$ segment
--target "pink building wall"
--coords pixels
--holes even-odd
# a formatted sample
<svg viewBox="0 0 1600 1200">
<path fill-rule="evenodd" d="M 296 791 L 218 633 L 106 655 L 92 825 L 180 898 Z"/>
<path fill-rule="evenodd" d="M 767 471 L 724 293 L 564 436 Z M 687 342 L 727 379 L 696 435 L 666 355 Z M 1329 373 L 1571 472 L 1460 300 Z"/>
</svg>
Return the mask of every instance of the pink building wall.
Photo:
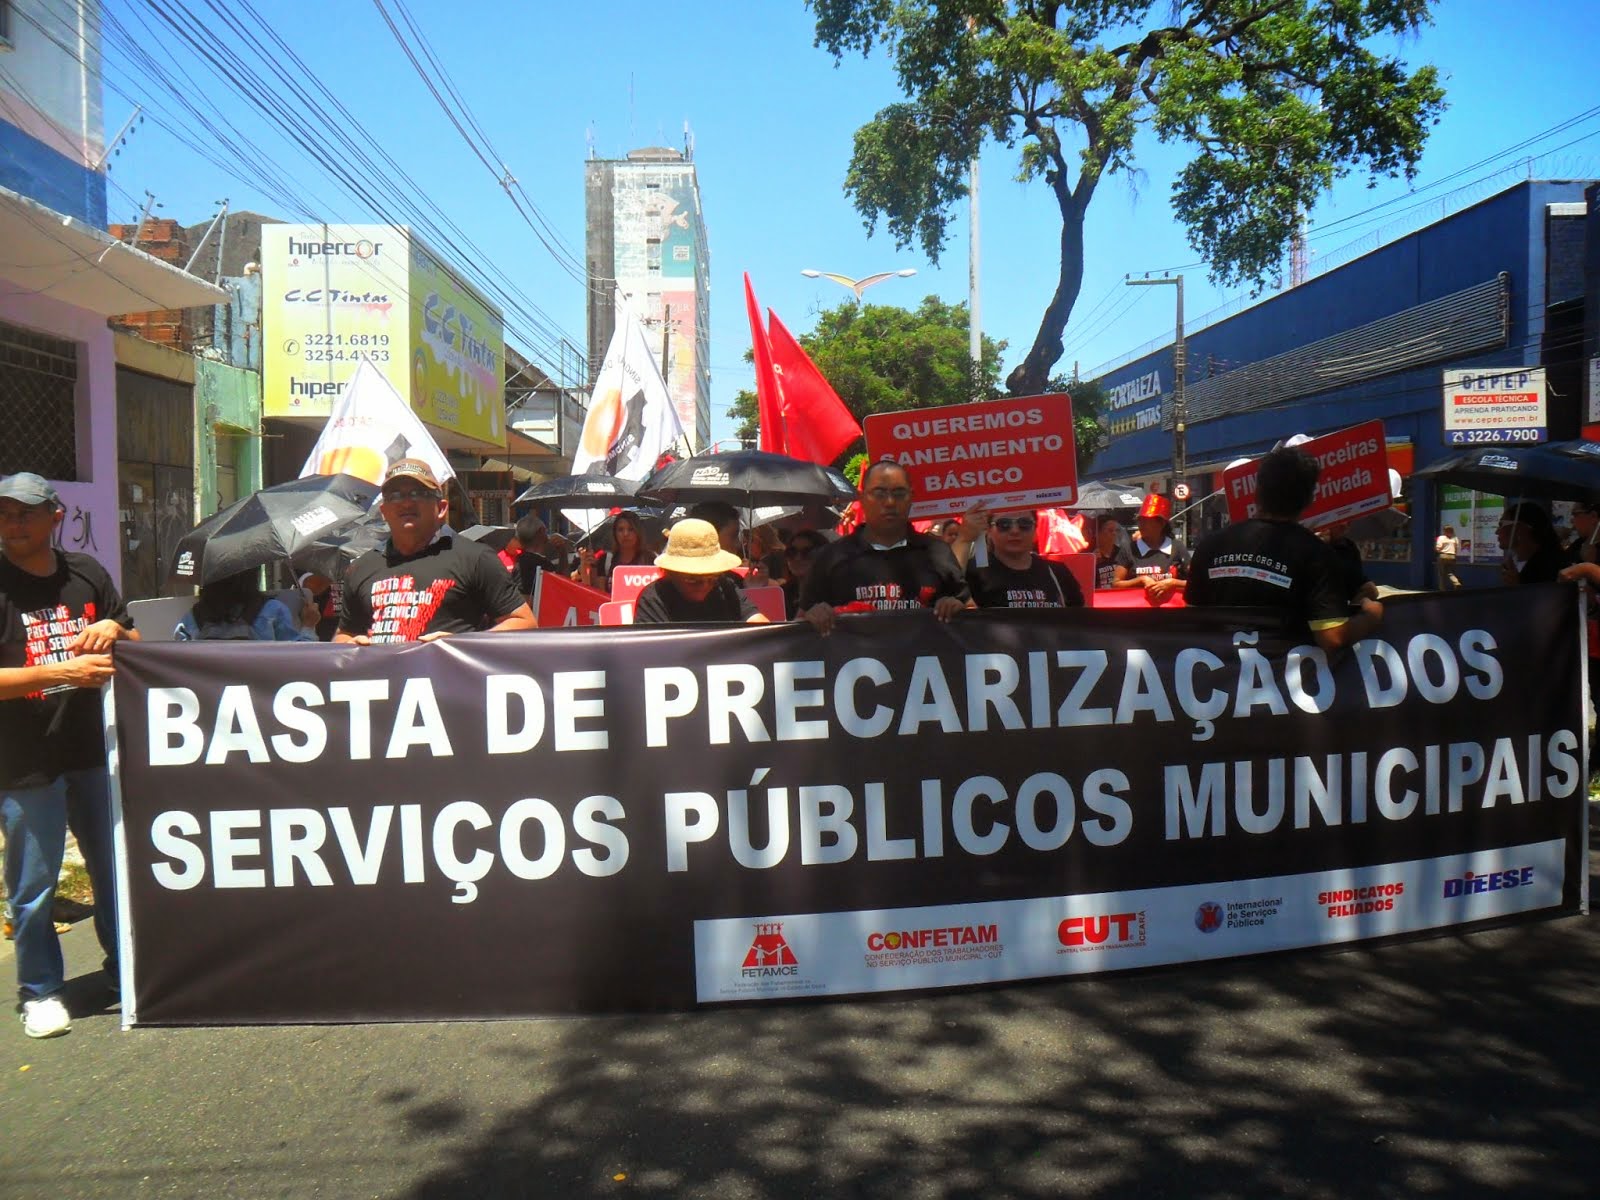
<svg viewBox="0 0 1600 1200">
<path fill-rule="evenodd" d="M 105 317 L 38 295 L 0 294 L 0 320 L 79 344 L 76 414 L 79 481 L 52 481 L 66 506 L 66 517 L 61 528 L 61 547 L 95 556 L 121 587 L 121 526 L 118 509 L 118 455 L 114 342 Z"/>
</svg>

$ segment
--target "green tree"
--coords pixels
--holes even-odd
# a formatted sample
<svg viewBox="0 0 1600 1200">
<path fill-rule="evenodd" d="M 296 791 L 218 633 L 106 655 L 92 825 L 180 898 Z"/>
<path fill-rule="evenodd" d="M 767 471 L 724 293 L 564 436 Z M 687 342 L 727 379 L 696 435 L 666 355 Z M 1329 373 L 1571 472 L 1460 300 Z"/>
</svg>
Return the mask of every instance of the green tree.
<svg viewBox="0 0 1600 1200">
<path fill-rule="evenodd" d="M 906 102 L 890 104 L 857 131 L 845 187 L 871 231 L 882 219 L 900 247 L 916 243 L 935 262 L 945 244 L 953 205 L 966 194 L 966 166 L 989 138 L 1020 150 L 1019 179 L 1042 179 L 1054 196 L 1061 218 L 1058 280 L 1031 347 L 1006 380 L 1013 395 L 1044 391 L 1082 282 L 1084 217 L 1103 177 L 1133 169 L 1135 136 L 1147 128 L 1162 142 L 1188 142 L 1196 151 L 1175 182 L 1172 207 L 1218 284 L 1261 283 L 1280 274 L 1283 254 L 1302 214 L 1338 179 L 1359 168 L 1370 177 L 1413 175 L 1429 130 L 1443 110 L 1443 93 L 1432 65 L 1410 71 L 1400 57 L 1371 47 L 1429 25 L 1431 0 L 806 0 L 816 15 L 816 44 L 839 58 L 881 46 L 892 56 Z"/>
<path fill-rule="evenodd" d="M 964 304 L 948 304 L 930 295 L 915 309 L 870 304 L 862 306 L 848 300 L 819 314 L 815 330 L 797 338 L 858 421 L 871 414 L 941 406 L 1000 396 L 1000 362 L 1007 343 L 984 337 L 981 369 L 975 381 L 969 351 L 967 309 Z M 729 411 L 740 423 L 736 435 L 751 441 L 758 433 L 756 392 L 745 390 L 738 393 Z"/>
</svg>

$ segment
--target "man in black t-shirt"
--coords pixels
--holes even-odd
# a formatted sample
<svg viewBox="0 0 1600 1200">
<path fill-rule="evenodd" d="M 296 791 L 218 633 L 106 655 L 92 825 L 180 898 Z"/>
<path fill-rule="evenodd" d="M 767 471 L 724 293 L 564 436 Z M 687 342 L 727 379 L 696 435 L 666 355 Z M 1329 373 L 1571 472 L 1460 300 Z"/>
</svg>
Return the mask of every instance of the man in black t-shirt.
<svg viewBox="0 0 1600 1200">
<path fill-rule="evenodd" d="M 949 545 L 913 531 L 908 524 L 912 493 L 907 472 L 892 460 L 880 460 L 865 468 L 859 486 L 864 523 L 851 534 L 827 545 L 814 556 L 812 566 L 800 588 L 798 617 L 825 635 L 832 631 L 837 611 L 877 611 L 931 608 L 938 619 L 946 621 L 970 604 L 970 593 Z"/>
<path fill-rule="evenodd" d="M 1083 606 L 1084 598 L 1076 578 L 1065 565 L 1042 557 L 1035 552 L 1036 512 L 1027 509 L 1003 511 L 993 515 L 980 508 L 966 513 L 960 535 L 967 537 L 970 526 L 988 532 L 992 553 L 986 566 L 969 565 L 965 577 L 978 608 L 1059 608 Z"/>
<path fill-rule="evenodd" d="M 721 547 L 718 529 L 708 521 L 686 518 L 671 529 L 666 549 L 654 562 L 665 574 L 642 590 L 635 604 L 634 623 L 768 623 L 730 572 L 742 562 L 738 555 Z"/>
<path fill-rule="evenodd" d="M 1261 458 L 1257 476 L 1258 517 L 1231 525 L 1204 540 L 1193 559 L 1186 595 L 1189 606 L 1235 606 L 1275 608 L 1283 612 L 1292 624 L 1307 627 L 1318 646 L 1330 652 L 1348 647 L 1375 631 L 1382 619 L 1383 605 L 1376 599 L 1362 598 L 1355 612 L 1342 585 L 1340 567 L 1329 547 L 1297 521 L 1313 497 L 1319 472 L 1317 461 L 1296 448 L 1281 448 Z"/>
<path fill-rule="evenodd" d="M 384 548 L 361 556 L 347 571 L 342 592 L 339 629 L 333 641 L 360 644 L 425 641 L 452 634 L 487 629 L 504 633 L 536 627 L 534 616 L 495 552 L 481 544 L 440 533 L 447 507 L 440 484 L 425 461 L 404 458 L 390 467 L 383 482 L 380 511 L 389 525 L 390 537 Z"/>
<path fill-rule="evenodd" d="M 24 1031 L 30 1037 L 51 1037 L 70 1031 L 70 1016 L 62 999 L 64 964 L 52 912 L 69 820 L 85 856 L 95 896 L 95 926 L 113 991 L 117 989 L 117 937 L 110 812 L 100 688 L 114 673 L 110 649 L 117 640 L 138 637 L 108 572 L 89 556 L 56 550 L 51 543 L 65 511 L 55 490 L 40 476 L 21 472 L 0 481 L 0 777 L 0 816 L 5 838 L 5 881 L 10 899 Z"/>
</svg>

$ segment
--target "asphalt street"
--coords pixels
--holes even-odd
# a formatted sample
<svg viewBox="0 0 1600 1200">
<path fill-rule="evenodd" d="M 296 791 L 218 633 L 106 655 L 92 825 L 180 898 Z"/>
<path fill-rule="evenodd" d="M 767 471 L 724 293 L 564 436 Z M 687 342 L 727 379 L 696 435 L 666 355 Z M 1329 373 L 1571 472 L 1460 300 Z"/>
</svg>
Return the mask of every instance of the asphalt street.
<svg viewBox="0 0 1600 1200">
<path fill-rule="evenodd" d="M 1594 1196 L 1600 1187 L 1600 933 L 1593 917 L 1573 918 L 1340 952 L 1314 952 L 936 997 L 620 1018 L 408 1025 L 123 1031 L 96 974 L 98 952 L 87 921 L 67 935 L 74 1032 L 49 1042 L 28 1041 L 14 1017 L 0 1026 L 0 1195 L 8 1200 L 161 1197 L 520 1197 L 524 1196 L 893 1197 Z M 8 944 L 0 959 L 8 988 L 13 971 Z"/>
</svg>

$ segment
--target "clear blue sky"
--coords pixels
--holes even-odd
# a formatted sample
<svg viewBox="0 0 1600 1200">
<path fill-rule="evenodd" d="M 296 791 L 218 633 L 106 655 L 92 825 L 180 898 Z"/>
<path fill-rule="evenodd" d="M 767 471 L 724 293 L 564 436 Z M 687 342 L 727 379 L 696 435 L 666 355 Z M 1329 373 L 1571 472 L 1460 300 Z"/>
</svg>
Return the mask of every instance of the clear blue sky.
<svg viewBox="0 0 1600 1200">
<path fill-rule="evenodd" d="M 703 0 L 677 5 L 601 0 L 579 5 L 473 0 L 437 5 L 410 0 L 409 10 L 497 150 L 567 249 L 583 258 L 583 163 L 591 142 L 602 158 L 648 144 L 682 145 L 685 120 L 693 131 L 712 262 L 713 436 L 731 433 L 725 410 L 738 389 L 752 385 L 740 274 L 749 270 L 759 298 L 799 333 L 811 328 L 816 310 L 848 296 L 834 284 L 800 277 L 806 266 L 853 275 L 914 266 L 918 277 L 885 282 L 868 294 L 874 302 L 913 304 L 929 292 L 957 302 L 968 294 L 965 218 L 939 267 L 865 229 L 841 191 L 855 127 L 898 96 L 885 58 L 839 65 L 812 44 L 812 16 L 799 0 Z M 1308 236 L 1314 263 L 1367 233 L 1393 235 L 1505 185 L 1475 182 L 1531 153 L 1540 177 L 1600 177 L 1600 112 L 1513 155 L 1462 170 L 1600 104 L 1594 77 L 1600 42 L 1600 5 L 1593 0 L 1541 0 L 1512 7 L 1490 0 L 1444 0 L 1434 26 L 1404 46 L 1410 62 L 1435 62 L 1445 74 L 1450 106 L 1425 155 L 1416 188 L 1462 173 L 1409 199 L 1405 184 L 1347 180 L 1312 215 Z M 550 320 L 582 348 L 585 325 L 583 287 L 560 269 L 413 72 L 374 4 L 361 0 L 254 0 L 254 5 L 368 131 Z M 1103 183 L 1090 211 L 1086 276 L 1062 366 L 1089 369 L 1171 331 L 1170 290 L 1121 288 L 1122 276 L 1184 265 L 1191 323 L 1232 297 L 1211 288 L 1170 211 L 1167 195 L 1185 151 L 1151 142 L 1140 149 L 1139 174 Z M 1007 368 L 1026 350 L 1053 285 L 1058 218 L 1042 184 L 1015 183 L 1015 152 L 991 146 L 982 158 L 982 318 L 986 334 L 1009 341 Z M 160 214 L 189 223 L 205 219 L 223 195 L 235 208 L 293 217 L 261 191 L 251 171 L 221 170 L 152 119 L 137 130 L 113 162 L 112 220 L 133 220 L 148 188 L 164 204 Z M 260 161 L 270 163 L 329 220 L 366 221 L 373 214 L 212 76 L 190 48 L 155 56 L 169 74 L 190 76 L 190 101 L 207 114 L 218 108 Z M 136 100 L 153 101 L 171 125 L 179 108 L 124 51 L 107 41 L 105 125 L 114 134 Z M 110 15 L 156 47 L 158 25 L 135 0 L 105 0 Z M 217 20 L 203 0 L 188 0 L 203 21 Z"/>
</svg>

